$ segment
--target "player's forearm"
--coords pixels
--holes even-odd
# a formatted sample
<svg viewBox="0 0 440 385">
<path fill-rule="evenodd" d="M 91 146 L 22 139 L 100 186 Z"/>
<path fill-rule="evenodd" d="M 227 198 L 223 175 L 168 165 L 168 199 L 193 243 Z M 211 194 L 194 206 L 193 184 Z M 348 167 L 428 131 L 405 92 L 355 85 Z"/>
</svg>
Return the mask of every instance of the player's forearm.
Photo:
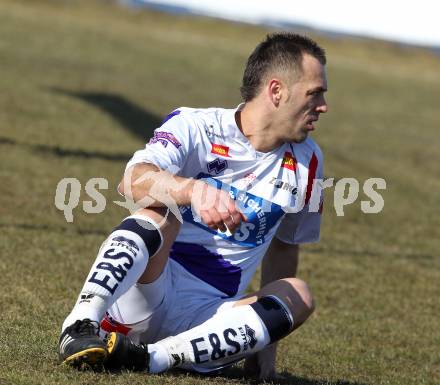
<svg viewBox="0 0 440 385">
<path fill-rule="evenodd" d="M 173 205 L 183 206 L 191 204 L 191 198 L 194 187 L 197 182 L 202 183 L 191 178 L 185 178 L 174 175 L 166 171 L 159 169 L 156 165 L 144 163 L 135 165 L 126 171 L 118 189 L 124 196 L 145 207 L 169 207 Z"/>
<path fill-rule="evenodd" d="M 298 245 L 290 245 L 278 240 L 279 239 L 274 238 L 271 243 L 263 260 L 261 272 L 261 287 L 271 282 L 284 278 L 295 277 L 297 270 L 299 253 L 299 249 Z"/>
<path fill-rule="evenodd" d="M 134 201 L 140 207 L 167 207 L 172 210 L 178 206 L 191 206 L 195 214 L 199 216 L 204 224 L 214 230 L 234 232 L 246 218 L 237 207 L 230 195 L 225 191 L 209 185 L 201 180 L 179 177 L 160 169 L 156 165 L 144 163 L 135 165 L 126 171 L 118 189 L 125 197 Z"/>
</svg>

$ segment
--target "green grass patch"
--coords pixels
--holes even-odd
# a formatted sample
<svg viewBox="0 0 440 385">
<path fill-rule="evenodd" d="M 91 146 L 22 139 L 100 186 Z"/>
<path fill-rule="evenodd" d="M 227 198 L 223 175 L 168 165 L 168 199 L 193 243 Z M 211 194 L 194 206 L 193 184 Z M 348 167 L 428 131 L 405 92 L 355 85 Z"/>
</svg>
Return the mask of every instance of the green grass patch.
<svg viewBox="0 0 440 385">
<path fill-rule="evenodd" d="M 57 345 L 60 326 L 74 301 L 103 238 L 127 212 L 111 202 L 120 199 L 114 190 L 132 153 L 142 147 L 164 115 L 178 106 L 235 106 L 240 102 L 239 89 L 243 66 L 250 51 L 268 31 L 262 28 L 208 19 L 126 9 L 105 1 L 4 0 L 0 5 L 0 102 L 2 113 L 0 123 L 0 276 L 2 285 L 0 335 L 0 384 L 206 384 L 206 378 L 174 372 L 159 376 L 136 374 L 79 373 L 57 365 Z M 438 194 L 440 187 L 438 126 L 440 119 L 440 58 L 428 51 L 361 39 L 333 39 L 317 35 L 317 40 L 328 50 L 329 116 L 323 116 L 315 135 L 325 152 L 327 177 L 384 178 L 387 182 L 384 211 L 376 215 L 362 214 L 359 200 L 345 210 L 345 216 L 337 217 L 332 205 L 334 190 L 328 190 L 320 244 L 304 247 L 299 273 L 311 286 L 317 301 L 317 311 L 306 324 L 280 344 L 279 367 L 289 384 L 438 384 L 440 380 L 440 338 L 438 316 L 440 281 Z M 103 192 L 108 203 L 103 214 L 85 215 L 79 205 L 70 225 L 54 205 L 55 189 L 60 178 L 76 177 L 83 186 L 91 177 L 103 177 L 109 180 L 109 189 Z M 247 384 L 239 366 L 222 377 L 208 379 L 211 384 Z M 87 199 L 83 189 L 79 204 Z"/>
</svg>

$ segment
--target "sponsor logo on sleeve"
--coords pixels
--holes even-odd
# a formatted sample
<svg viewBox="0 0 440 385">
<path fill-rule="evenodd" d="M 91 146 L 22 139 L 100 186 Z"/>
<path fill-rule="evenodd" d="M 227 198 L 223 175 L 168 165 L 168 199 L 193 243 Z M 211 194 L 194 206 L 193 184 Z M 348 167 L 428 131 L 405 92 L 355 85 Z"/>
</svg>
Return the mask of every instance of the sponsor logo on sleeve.
<svg viewBox="0 0 440 385">
<path fill-rule="evenodd" d="M 296 169 L 296 158 L 289 152 L 285 152 L 282 162 L 281 167 L 286 168 L 290 170 L 295 171 Z"/>
<path fill-rule="evenodd" d="M 174 147 L 178 148 L 181 147 L 181 143 L 178 141 L 174 135 L 168 132 L 160 131 L 155 131 L 154 134 L 153 138 L 150 139 L 149 144 L 153 144 L 159 142 L 165 147 L 167 147 L 168 143 L 170 143 L 175 146 Z"/>
<path fill-rule="evenodd" d="M 229 152 L 229 147 L 226 146 L 213 143 L 212 142 L 212 146 L 211 153 L 219 155 L 226 157 L 230 157 Z"/>
</svg>

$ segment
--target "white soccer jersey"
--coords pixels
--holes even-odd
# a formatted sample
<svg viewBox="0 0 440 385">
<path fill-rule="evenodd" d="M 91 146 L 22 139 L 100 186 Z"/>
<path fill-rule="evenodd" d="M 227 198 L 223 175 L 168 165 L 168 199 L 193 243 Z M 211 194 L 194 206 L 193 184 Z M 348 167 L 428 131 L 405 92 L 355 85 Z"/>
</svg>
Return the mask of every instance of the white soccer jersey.
<svg viewBox="0 0 440 385">
<path fill-rule="evenodd" d="M 310 137 L 301 143 L 285 144 L 269 153 L 262 153 L 255 150 L 237 126 L 235 119 L 235 109 L 222 109 L 218 108 L 198 109 L 181 107 L 168 115 L 160 128 L 156 129 L 153 137 L 143 150 L 137 151 L 126 167 L 140 163 L 150 163 L 183 177 L 200 178 L 213 185 L 228 191 L 248 218 L 234 234 L 214 231 L 194 219 L 190 207 L 180 207 L 184 222 L 169 257 L 184 267 L 189 281 L 199 280 L 207 284 L 199 292 L 225 297 L 241 295 L 246 288 L 274 236 L 290 244 L 313 242 L 319 240 L 320 212 L 309 210 L 314 178 L 323 178 L 322 163 L 322 154 L 317 144 Z"/>
</svg>

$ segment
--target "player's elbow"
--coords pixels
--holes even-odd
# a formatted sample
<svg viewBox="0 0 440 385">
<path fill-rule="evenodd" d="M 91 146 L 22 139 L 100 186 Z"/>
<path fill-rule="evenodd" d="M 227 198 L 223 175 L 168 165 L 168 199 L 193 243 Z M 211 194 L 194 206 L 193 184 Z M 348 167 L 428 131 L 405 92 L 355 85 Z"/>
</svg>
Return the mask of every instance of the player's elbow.
<svg viewBox="0 0 440 385">
<path fill-rule="evenodd" d="M 122 178 L 122 179 L 118 185 L 117 187 L 117 191 L 120 195 L 125 196 L 124 185 L 124 178 Z"/>
<path fill-rule="evenodd" d="M 128 168 L 125 172 L 121 181 L 118 186 L 118 192 L 122 195 L 126 197 L 134 200 L 137 195 L 141 194 L 147 187 L 144 182 L 148 179 L 147 176 L 156 171 L 158 167 L 148 164 L 136 164 Z"/>
<path fill-rule="evenodd" d="M 133 190 L 132 179 L 131 177 L 127 177 L 127 174 L 125 174 L 122 179 L 118 185 L 117 189 L 118 193 L 125 197 L 133 199 Z"/>
<path fill-rule="evenodd" d="M 128 169 L 125 172 L 117 188 L 118 193 L 125 197 L 130 196 L 131 196 L 130 192 L 132 191 L 132 186 L 134 166 L 133 166 Z"/>
</svg>

